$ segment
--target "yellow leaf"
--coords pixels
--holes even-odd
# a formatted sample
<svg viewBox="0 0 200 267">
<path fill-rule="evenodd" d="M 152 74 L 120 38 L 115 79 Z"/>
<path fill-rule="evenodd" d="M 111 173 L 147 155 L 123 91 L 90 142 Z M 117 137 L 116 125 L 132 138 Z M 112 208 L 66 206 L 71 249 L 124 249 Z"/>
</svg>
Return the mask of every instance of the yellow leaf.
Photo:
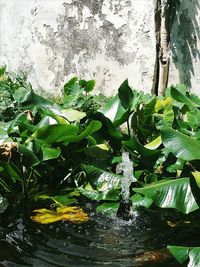
<svg viewBox="0 0 200 267">
<path fill-rule="evenodd" d="M 107 145 L 103 143 L 104 144 L 99 144 L 95 146 L 103 150 L 108 151 L 109 151 L 109 149 L 108 145 Z"/>
<path fill-rule="evenodd" d="M 48 224 L 56 222 L 62 220 L 66 220 L 75 223 L 79 223 L 86 222 L 89 218 L 87 214 L 81 208 L 77 208 L 76 206 L 71 207 L 61 206 L 62 207 L 57 207 L 56 212 L 55 210 L 41 209 L 37 209 L 33 211 L 37 215 L 32 216 L 31 219 L 36 222 L 43 224 Z"/>
<path fill-rule="evenodd" d="M 6 75 L 2 75 L 0 78 L 0 82 L 4 82 L 4 81 L 8 80 L 8 76 Z"/>
<path fill-rule="evenodd" d="M 173 228 L 179 226 L 186 224 L 190 224 L 191 222 L 192 221 L 188 221 L 184 220 L 186 221 L 177 221 L 173 222 L 171 221 L 167 221 L 167 224 L 171 227 Z"/>
<path fill-rule="evenodd" d="M 158 99 L 155 106 L 155 112 L 159 112 L 159 111 L 168 107 L 172 105 L 172 99 L 169 97 L 168 97 L 164 100 Z"/>
<path fill-rule="evenodd" d="M 151 150 L 157 149 L 162 143 L 162 141 L 161 136 L 158 136 L 158 137 L 149 143 L 145 145 L 145 147 Z"/>
</svg>

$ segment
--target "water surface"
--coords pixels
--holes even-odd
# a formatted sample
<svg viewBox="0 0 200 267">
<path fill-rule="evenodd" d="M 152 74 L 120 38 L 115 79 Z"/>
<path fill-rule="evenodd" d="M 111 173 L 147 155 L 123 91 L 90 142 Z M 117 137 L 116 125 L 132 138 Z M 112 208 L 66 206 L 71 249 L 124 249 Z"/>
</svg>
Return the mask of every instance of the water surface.
<svg viewBox="0 0 200 267">
<path fill-rule="evenodd" d="M 1 218 L 0 241 L 0 266 L 17 267 L 31 266 L 48 267 L 98 267 L 102 266 L 123 267 L 143 266 L 156 267 L 176 267 L 181 266 L 172 258 L 165 262 L 150 262 L 142 261 L 138 262 L 137 257 L 145 252 L 159 250 L 166 247 L 168 244 L 181 245 L 197 245 L 200 232 L 200 227 L 185 224 L 172 228 L 166 222 L 167 218 L 162 216 L 157 212 L 150 212 L 135 213 L 133 219 L 129 221 L 125 221 L 116 217 L 110 218 L 92 212 L 90 215 L 90 220 L 86 223 L 79 225 L 66 222 L 60 222 L 50 225 L 40 225 L 31 221 L 26 217 L 22 216 L 14 221 L 7 224 L 6 218 Z"/>
</svg>

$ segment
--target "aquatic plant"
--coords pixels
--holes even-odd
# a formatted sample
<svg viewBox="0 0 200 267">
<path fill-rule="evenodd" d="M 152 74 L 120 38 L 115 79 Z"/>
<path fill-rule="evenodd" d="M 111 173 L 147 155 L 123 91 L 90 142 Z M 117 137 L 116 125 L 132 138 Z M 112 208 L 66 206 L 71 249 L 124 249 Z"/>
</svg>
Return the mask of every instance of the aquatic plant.
<svg viewBox="0 0 200 267">
<path fill-rule="evenodd" d="M 127 80 L 123 82 L 115 96 L 109 99 L 101 108 L 91 107 L 84 112 L 79 102 L 79 94 L 88 95 L 94 86 L 94 82 L 79 81 L 75 77 L 64 86 L 63 100 L 58 103 L 40 96 L 35 93 L 27 82 L 21 87 L 17 86 L 12 94 L 15 100 L 22 109 L 11 121 L 2 121 L 0 127 L 1 144 L 0 151 L 1 156 L 0 169 L 0 196 L 6 207 L 8 202 L 15 198 L 29 198 L 31 202 L 42 203 L 46 206 L 53 202 L 63 206 L 78 205 L 80 199 L 95 202 L 97 212 L 116 215 L 123 199 L 130 203 L 134 209 L 142 208 L 173 208 L 180 212 L 187 214 L 199 209 L 200 203 L 199 197 L 200 149 L 200 99 L 188 91 L 185 85 L 172 86 L 166 90 L 166 95 L 158 97 L 134 90 L 129 85 Z M 124 155 L 129 155 L 129 160 L 124 160 Z M 123 166 L 120 171 L 119 165 Z"/>
</svg>

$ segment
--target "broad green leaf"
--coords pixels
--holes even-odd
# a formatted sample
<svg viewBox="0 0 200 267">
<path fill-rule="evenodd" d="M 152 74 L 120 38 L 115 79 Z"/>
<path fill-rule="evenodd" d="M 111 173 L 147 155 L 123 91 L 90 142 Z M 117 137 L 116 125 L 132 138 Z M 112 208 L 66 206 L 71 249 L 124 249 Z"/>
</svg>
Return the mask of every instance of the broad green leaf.
<svg viewBox="0 0 200 267">
<path fill-rule="evenodd" d="M 101 169 L 94 166 L 82 164 L 81 166 L 82 170 L 86 173 L 91 184 L 100 191 L 106 191 L 114 189 L 120 189 L 121 185 L 121 180 L 123 177 L 122 175 L 118 175 L 111 172 L 106 171 Z"/>
<path fill-rule="evenodd" d="M 182 171 L 183 167 L 184 167 L 185 161 L 179 158 L 178 157 L 175 163 L 170 165 L 170 163 L 167 167 L 166 170 L 171 173 L 177 173 L 178 171 Z"/>
<path fill-rule="evenodd" d="M 187 214 L 193 211 L 198 209 L 198 206 L 196 202 L 192 193 L 189 181 L 189 178 L 181 178 L 179 179 L 161 180 L 161 181 L 150 184 L 142 188 L 134 188 L 133 190 L 138 193 L 142 194 L 149 198 L 153 200 L 156 205 L 162 208 L 174 208 L 183 213 Z"/>
<path fill-rule="evenodd" d="M 51 108 L 55 110 L 56 108 L 57 110 L 61 109 L 61 106 L 48 99 L 45 99 L 45 98 L 41 96 L 36 94 L 32 89 L 31 92 L 28 96 L 26 101 L 29 102 L 26 104 L 30 104 L 34 109 L 35 105 L 37 108 Z"/>
<path fill-rule="evenodd" d="M 189 97 L 191 101 L 193 101 L 196 105 L 200 106 L 200 97 L 194 94 L 192 94 L 190 93 Z"/>
<path fill-rule="evenodd" d="M 7 125 L 8 126 L 7 131 L 8 134 L 12 133 L 16 133 L 20 134 L 20 133 L 24 128 L 24 131 L 28 127 L 30 126 L 31 128 L 29 129 L 35 129 L 35 128 L 32 124 L 31 126 L 31 121 L 29 120 L 28 115 L 24 112 L 16 116 L 14 120 L 10 121 Z"/>
<path fill-rule="evenodd" d="M 156 102 L 156 98 L 157 97 L 153 96 L 145 102 L 140 102 L 138 103 L 136 111 L 134 112 L 132 117 L 131 120 L 131 127 L 134 133 L 140 136 L 141 139 L 147 140 L 152 133 L 157 130 L 156 129 L 154 119 L 154 111 Z"/>
<path fill-rule="evenodd" d="M 16 102 L 17 101 L 18 103 L 22 103 L 26 101 L 27 100 L 27 96 L 31 93 L 28 91 L 27 90 L 27 89 L 23 87 L 19 87 L 14 93 L 13 96 Z"/>
<path fill-rule="evenodd" d="M 96 132 L 100 129 L 101 129 L 102 125 L 103 124 L 99 121 L 93 120 L 88 124 L 90 125 L 87 125 L 84 131 L 78 136 L 76 141 L 75 142 L 77 141 L 78 142 L 85 138 L 86 137 L 91 135 Z"/>
<path fill-rule="evenodd" d="M 192 129 L 193 128 L 195 131 L 198 127 L 199 129 L 200 123 L 200 111 L 198 110 L 194 111 L 196 112 L 187 112 L 186 114 L 188 123 Z"/>
<path fill-rule="evenodd" d="M 78 79 L 77 77 L 74 77 L 70 79 L 64 86 L 64 92 L 67 94 L 69 94 L 72 87 L 73 86 L 77 83 Z"/>
<path fill-rule="evenodd" d="M 78 121 L 78 122 L 85 117 L 86 117 L 86 113 L 85 112 L 77 111 L 79 110 L 69 109 L 63 109 L 62 111 L 61 109 L 60 115 L 67 119 L 70 122 Z"/>
<path fill-rule="evenodd" d="M 153 200 L 147 197 L 143 196 L 139 194 L 135 194 L 129 199 L 132 201 L 132 205 L 134 208 L 143 207 L 147 208 L 147 209 L 152 205 L 153 201 Z"/>
<path fill-rule="evenodd" d="M 106 117 L 113 123 L 115 127 L 117 127 L 127 121 L 127 120 L 129 116 L 129 112 L 128 112 L 124 109 L 118 96 L 119 95 L 117 95 L 112 98 L 108 100 L 108 101 L 105 105 L 105 106 L 98 110 L 100 112 Z"/>
<path fill-rule="evenodd" d="M 96 144 L 98 145 L 93 145 L 85 148 L 84 151 L 87 156 L 94 158 L 101 159 L 105 159 L 110 157 L 110 149 L 108 145 L 104 144 Z"/>
<path fill-rule="evenodd" d="M 73 125 L 52 125 L 40 128 L 30 137 L 32 138 L 41 139 L 45 141 L 45 143 L 49 144 L 56 143 L 76 142 L 80 142 L 82 140 L 86 137 L 92 134 L 100 129 L 102 125 L 101 122 L 92 120 L 90 123 L 80 135 L 78 135 L 78 127 Z M 28 143 L 31 139 L 27 141 Z"/>
<path fill-rule="evenodd" d="M 190 110 L 194 110 L 198 107 L 200 107 L 200 105 L 198 105 L 194 102 L 188 97 L 174 87 L 171 87 L 171 94 L 172 98 L 176 100 L 178 102 L 180 102 L 186 105 Z"/>
<path fill-rule="evenodd" d="M 47 116 L 45 115 L 39 122 L 36 126 L 35 132 L 38 128 L 39 129 L 45 127 L 45 126 L 54 125 L 58 124 L 59 123 L 55 120 L 57 119 L 52 118 L 52 116 Z M 65 124 L 67 123 L 62 123 Z M 68 122 L 67 124 L 69 124 Z"/>
<path fill-rule="evenodd" d="M 133 99 L 133 95 L 134 97 L 132 90 L 129 85 L 128 82 L 128 80 L 125 80 L 121 85 L 118 90 L 118 92 L 119 98 L 124 109 L 129 109 L 131 106 Z"/>
<path fill-rule="evenodd" d="M 56 120 L 59 124 L 69 124 L 69 122 L 71 122 L 78 121 L 78 122 L 86 116 L 86 113 L 78 111 L 79 110 L 69 109 L 63 109 L 45 108 L 41 108 L 40 111 L 44 114 L 48 116 L 50 116 Z"/>
<path fill-rule="evenodd" d="M 110 119 L 105 116 L 104 115 L 104 114 L 99 112 L 95 112 L 92 116 L 95 120 L 97 120 L 101 121 L 102 124 L 101 133 L 100 133 L 103 139 L 105 140 L 105 138 L 110 141 L 111 144 L 115 143 L 115 146 L 117 142 L 121 147 L 120 141 L 123 139 L 123 135 L 119 128 L 118 128 L 112 123 Z"/>
<path fill-rule="evenodd" d="M 157 155 L 161 152 L 158 150 L 154 150 L 146 148 L 146 147 L 139 143 L 140 142 L 136 139 L 137 138 L 133 136 L 129 141 L 123 141 L 122 144 L 129 149 L 129 151 L 133 153 L 134 154 L 136 152 L 143 157 L 149 157 L 155 155 Z"/>
<path fill-rule="evenodd" d="M 21 144 L 19 146 L 19 152 L 21 153 L 22 157 L 22 161 L 25 166 L 30 167 L 38 165 L 40 162 L 40 161 L 36 155 L 29 149 L 25 146 Z"/>
<path fill-rule="evenodd" d="M 4 170 L 8 173 L 9 177 L 14 181 L 12 182 L 21 181 L 23 180 L 23 175 L 22 173 L 14 163 L 10 161 L 10 162 L 5 163 L 4 166 Z"/>
<path fill-rule="evenodd" d="M 172 106 L 170 106 L 165 109 L 164 109 L 163 113 L 154 113 L 153 116 L 154 114 L 154 118 L 156 121 L 156 126 L 159 127 L 163 125 L 164 124 L 170 126 L 172 126 L 174 121 L 174 112 Z"/>
<path fill-rule="evenodd" d="M 104 203 L 98 206 L 96 209 L 97 212 L 109 215 L 117 215 L 117 212 L 119 208 L 120 204 L 119 202 L 110 202 L 108 203 Z"/>
<path fill-rule="evenodd" d="M 65 142 L 69 139 L 71 139 L 77 136 L 78 132 L 78 127 L 73 125 L 62 125 L 58 124 L 60 125 L 53 125 L 45 126 L 41 128 L 39 128 L 32 134 L 31 138 L 42 139 L 46 142 L 44 143 L 50 144 L 58 142 L 62 142 L 65 141 Z"/>
<path fill-rule="evenodd" d="M 199 267 L 200 261 L 200 247 L 192 247 L 174 246 L 169 246 L 167 247 L 169 250 L 174 256 L 181 264 L 186 264 L 188 261 L 188 267 Z"/>
<path fill-rule="evenodd" d="M 122 156 L 117 156 L 115 157 L 114 157 L 111 163 L 114 164 L 123 162 L 122 161 Z"/>
<path fill-rule="evenodd" d="M 80 187 L 79 190 L 81 194 L 92 200 L 100 201 L 104 200 L 109 201 L 116 201 L 120 200 L 120 194 L 119 190 L 113 189 L 111 190 L 98 192 L 97 190 L 89 190 L 82 187 Z"/>
<path fill-rule="evenodd" d="M 200 159 L 200 152 L 199 154 L 200 148 L 200 141 L 197 140 L 193 138 L 183 134 L 167 126 L 163 126 L 161 129 L 161 136 L 164 146 L 177 157 L 182 159 L 185 160 L 195 160 Z"/>
<path fill-rule="evenodd" d="M 41 146 L 42 151 L 43 155 L 43 161 L 48 160 L 54 159 L 59 157 L 61 153 L 61 149 L 59 147 L 55 148 L 49 146 L 44 144 L 44 145 Z"/>
<path fill-rule="evenodd" d="M 193 195 L 199 207 L 200 207 L 200 189 L 198 185 L 200 185 L 200 172 L 199 172 L 195 171 L 197 172 L 192 172 L 190 175 L 190 184 Z"/>
</svg>

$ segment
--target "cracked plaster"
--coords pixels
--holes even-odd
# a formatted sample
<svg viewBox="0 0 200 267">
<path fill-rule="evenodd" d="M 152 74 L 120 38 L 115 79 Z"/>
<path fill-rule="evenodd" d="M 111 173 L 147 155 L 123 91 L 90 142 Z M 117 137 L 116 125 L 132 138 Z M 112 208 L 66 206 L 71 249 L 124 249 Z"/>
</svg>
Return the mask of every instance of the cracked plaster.
<svg viewBox="0 0 200 267">
<path fill-rule="evenodd" d="M 102 92 L 108 95 L 112 95 L 118 88 L 121 82 L 127 78 L 132 86 L 150 92 L 152 84 L 153 69 L 155 58 L 154 17 L 153 13 L 154 9 L 153 0 L 70 0 L 66 1 L 58 0 L 31 0 L 25 1 L 17 0 L 1 0 L 1 23 L 0 62 L 7 65 L 9 70 L 16 71 L 24 71 L 28 73 L 28 78 L 33 84 L 34 88 L 38 90 L 42 89 L 54 94 L 60 93 L 63 85 L 69 78 L 76 76 L 86 79 L 94 79 L 97 81 L 96 92 Z"/>
</svg>

